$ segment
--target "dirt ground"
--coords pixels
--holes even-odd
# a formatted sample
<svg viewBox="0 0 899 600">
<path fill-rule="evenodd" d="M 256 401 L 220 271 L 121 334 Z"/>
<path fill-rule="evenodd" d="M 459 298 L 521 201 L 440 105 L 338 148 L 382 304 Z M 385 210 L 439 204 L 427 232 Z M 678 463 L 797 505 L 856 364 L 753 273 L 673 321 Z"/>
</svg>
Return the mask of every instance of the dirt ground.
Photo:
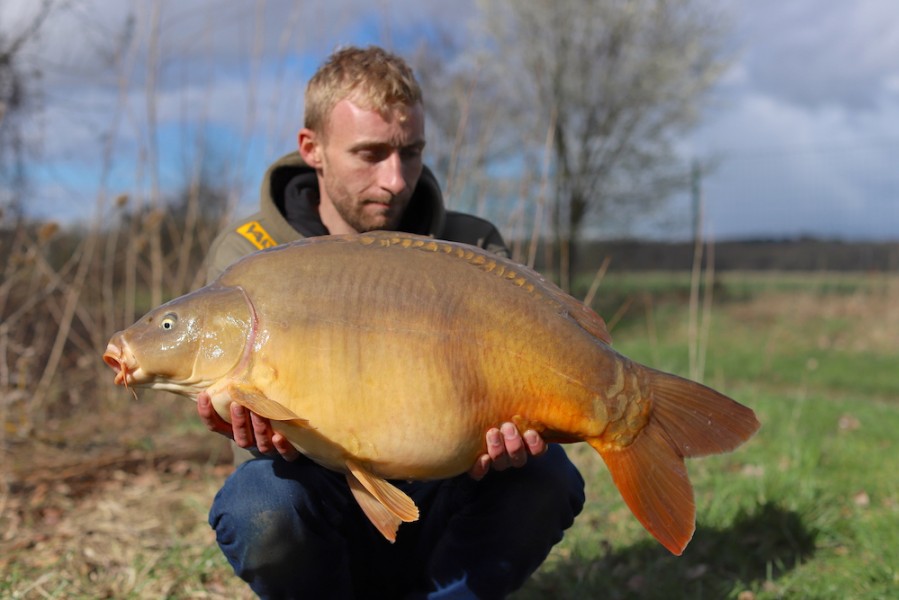
<svg viewBox="0 0 899 600">
<path fill-rule="evenodd" d="M 177 432 L 177 427 L 162 427 L 151 445 L 134 433 L 113 434 L 115 422 L 102 421 L 106 436 L 88 436 L 77 423 L 62 421 L 20 440 L 6 441 L 0 475 L 0 598 L 252 598 L 245 585 L 234 576 L 218 549 L 205 517 L 215 492 L 232 468 L 226 440 L 206 431 Z M 154 415 L 146 413 L 146 422 L 156 421 Z M 139 410 L 129 421 L 140 421 Z"/>
</svg>

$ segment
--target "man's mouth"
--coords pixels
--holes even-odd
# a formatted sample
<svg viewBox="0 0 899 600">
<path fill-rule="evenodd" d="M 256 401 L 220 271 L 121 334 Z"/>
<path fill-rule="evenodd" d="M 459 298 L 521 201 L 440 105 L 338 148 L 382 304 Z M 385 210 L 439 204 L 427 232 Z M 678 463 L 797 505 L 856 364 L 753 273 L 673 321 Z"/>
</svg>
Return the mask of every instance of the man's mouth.
<svg viewBox="0 0 899 600">
<path fill-rule="evenodd" d="M 394 206 L 392 202 L 388 201 L 369 200 L 364 203 L 364 206 L 369 207 L 374 210 L 380 212 L 386 212 L 391 211 Z"/>
</svg>

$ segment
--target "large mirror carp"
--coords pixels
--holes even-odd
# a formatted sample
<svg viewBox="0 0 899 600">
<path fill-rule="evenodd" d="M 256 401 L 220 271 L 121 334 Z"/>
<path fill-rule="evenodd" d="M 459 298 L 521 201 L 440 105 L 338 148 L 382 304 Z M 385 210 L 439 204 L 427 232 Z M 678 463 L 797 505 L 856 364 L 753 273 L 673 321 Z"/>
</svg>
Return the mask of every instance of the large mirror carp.
<svg viewBox="0 0 899 600">
<path fill-rule="evenodd" d="M 377 232 L 357 235 L 317 237 L 258 252 L 234 264 L 210 285 L 164 304 L 112 338 L 104 355 L 119 384 L 165 390 L 193 398 L 208 390 L 217 413 L 227 420 L 231 401 L 264 416 L 304 454 L 323 466 L 343 473 L 363 511 L 387 539 L 394 540 L 399 523 L 417 520 L 418 511 L 412 500 L 387 480 L 443 479 L 466 472 L 485 451 L 485 431 L 511 420 L 523 431 L 531 427 L 552 443 L 586 442 L 600 454 L 625 502 L 646 529 L 674 554 L 681 554 L 695 529 L 695 506 L 683 458 L 731 451 L 760 427 L 752 410 L 703 385 L 638 364 L 613 350 L 605 322 L 593 311 L 526 267 L 471 246 L 395 232 Z"/>
</svg>

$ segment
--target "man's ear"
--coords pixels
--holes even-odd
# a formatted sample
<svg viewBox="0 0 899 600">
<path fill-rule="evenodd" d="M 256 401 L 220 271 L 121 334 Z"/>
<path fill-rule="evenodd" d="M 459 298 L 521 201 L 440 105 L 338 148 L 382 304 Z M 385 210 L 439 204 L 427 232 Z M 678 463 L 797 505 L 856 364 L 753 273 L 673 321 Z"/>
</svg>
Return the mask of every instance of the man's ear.
<svg viewBox="0 0 899 600">
<path fill-rule="evenodd" d="M 322 146 L 320 138 L 317 133 L 310 129 L 306 128 L 302 128 L 298 134 L 298 150 L 305 163 L 309 166 L 315 169 L 320 169 L 322 165 Z"/>
</svg>

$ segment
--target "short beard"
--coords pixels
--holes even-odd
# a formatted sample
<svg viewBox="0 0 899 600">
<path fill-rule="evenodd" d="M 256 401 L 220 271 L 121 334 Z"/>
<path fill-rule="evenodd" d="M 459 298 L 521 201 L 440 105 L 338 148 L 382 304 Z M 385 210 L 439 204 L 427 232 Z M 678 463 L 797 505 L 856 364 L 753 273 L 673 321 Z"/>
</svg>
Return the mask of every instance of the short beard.
<svg viewBox="0 0 899 600">
<path fill-rule="evenodd" d="M 357 213 L 353 212 L 345 211 L 343 206 L 334 205 L 343 220 L 355 230 L 361 233 L 377 230 L 394 230 L 398 229 L 402 216 L 401 212 L 395 215 L 391 214 L 383 224 L 373 224 L 361 211 Z"/>
</svg>

